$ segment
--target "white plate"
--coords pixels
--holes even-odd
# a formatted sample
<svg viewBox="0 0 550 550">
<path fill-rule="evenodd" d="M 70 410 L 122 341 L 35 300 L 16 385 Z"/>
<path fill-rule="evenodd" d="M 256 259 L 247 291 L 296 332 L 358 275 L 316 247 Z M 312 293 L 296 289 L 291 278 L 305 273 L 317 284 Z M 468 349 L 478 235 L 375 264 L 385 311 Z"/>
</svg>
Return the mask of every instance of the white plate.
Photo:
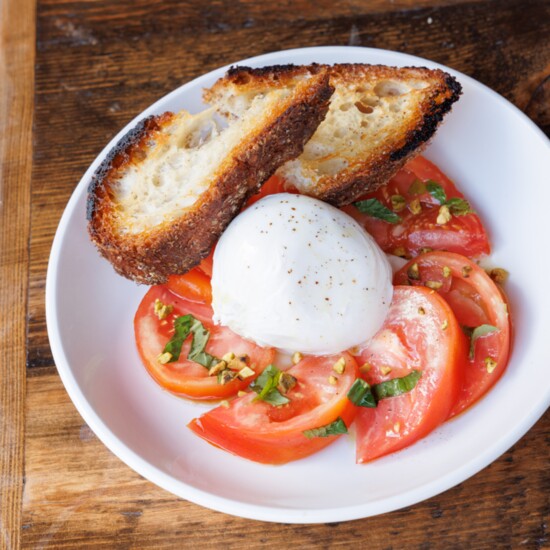
<svg viewBox="0 0 550 550">
<path fill-rule="evenodd" d="M 547 291 L 550 255 L 541 253 L 542 237 L 548 235 L 547 208 L 550 203 L 550 150 L 548 140 L 532 122 L 499 95 L 463 74 L 440 66 L 457 77 L 465 91 L 425 154 L 442 168 L 470 198 L 487 224 L 494 250 L 493 262 L 512 272 L 507 288 L 514 313 L 515 343 L 509 367 L 495 388 L 475 406 L 410 448 L 367 465 L 355 465 L 353 437 L 344 437 L 317 455 L 280 467 L 260 465 L 227 454 L 200 440 L 186 428 L 186 423 L 209 407 L 173 397 L 157 386 L 142 367 L 133 342 L 133 314 L 146 289 L 119 277 L 105 260 L 101 259 L 87 237 L 85 217 L 86 188 L 95 169 L 118 139 L 144 116 L 184 108 L 194 112 L 201 110 L 201 90 L 224 74 L 226 67 L 202 76 L 167 95 L 137 117 L 112 140 L 86 172 L 66 207 L 54 240 L 47 277 L 46 298 L 47 322 L 52 352 L 63 383 L 82 417 L 110 450 L 141 475 L 178 496 L 210 508 L 247 518 L 292 523 L 334 522 L 375 515 L 416 503 L 458 484 L 488 465 L 526 433 L 550 404 L 549 364 L 550 296 Z M 320 47 L 272 53 L 241 62 L 250 65 L 352 62 L 439 67 L 434 63 L 408 55 L 375 49 L 344 47 Z"/>
</svg>

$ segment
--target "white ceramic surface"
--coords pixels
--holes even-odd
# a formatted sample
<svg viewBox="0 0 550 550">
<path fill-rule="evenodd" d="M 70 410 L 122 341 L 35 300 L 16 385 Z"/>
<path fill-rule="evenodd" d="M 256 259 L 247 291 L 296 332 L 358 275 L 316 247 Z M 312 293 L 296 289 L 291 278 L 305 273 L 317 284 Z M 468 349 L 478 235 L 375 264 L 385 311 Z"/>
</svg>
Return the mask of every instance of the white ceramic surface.
<svg viewBox="0 0 550 550">
<path fill-rule="evenodd" d="M 378 514 L 416 503 L 454 486 L 488 465 L 526 433 L 550 404 L 549 364 L 550 296 L 546 290 L 550 256 L 541 252 L 542 237 L 548 235 L 547 206 L 550 202 L 550 143 L 535 125 L 505 99 L 469 77 L 448 69 L 464 86 L 464 93 L 425 154 L 458 183 L 485 221 L 493 244 L 493 264 L 507 268 L 511 274 L 507 287 L 514 314 L 515 340 L 510 366 L 494 389 L 479 403 L 410 448 L 367 465 L 355 465 L 353 433 L 314 456 L 280 467 L 260 465 L 227 454 L 198 439 L 186 427 L 187 422 L 210 407 L 176 398 L 159 388 L 142 368 L 133 340 L 133 314 L 146 289 L 117 276 L 109 264 L 100 258 L 87 236 L 85 217 L 86 188 L 96 167 L 116 141 L 143 116 L 183 108 L 195 112 L 201 109 L 201 90 L 226 72 L 227 66 L 190 82 L 155 103 L 115 136 L 81 179 L 63 214 L 53 245 L 47 277 L 46 300 L 48 330 L 54 359 L 64 384 L 79 413 L 107 447 L 138 473 L 174 494 L 207 507 L 243 517 L 282 522 L 307 523 L 349 520 Z M 252 66 L 291 63 L 359 62 L 437 67 L 433 62 L 407 55 L 375 49 L 344 47 L 323 47 L 278 52 L 240 62 Z"/>
</svg>

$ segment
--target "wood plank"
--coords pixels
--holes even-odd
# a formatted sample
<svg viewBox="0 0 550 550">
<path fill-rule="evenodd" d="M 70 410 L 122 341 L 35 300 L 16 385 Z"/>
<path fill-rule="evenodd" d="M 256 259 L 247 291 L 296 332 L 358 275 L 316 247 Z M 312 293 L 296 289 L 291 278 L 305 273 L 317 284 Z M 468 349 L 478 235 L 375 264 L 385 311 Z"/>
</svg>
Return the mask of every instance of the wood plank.
<svg viewBox="0 0 550 550">
<path fill-rule="evenodd" d="M 24 314 L 27 297 L 29 224 L 30 214 L 31 141 L 33 106 L 34 82 L 35 0 L 21 0 L 17 2 L 0 2 L 0 9 L 0 125 L 0 498 L 0 548 L 15 548 L 19 547 L 19 538 L 24 461 L 24 419 L 25 379 L 25 351 L 26 331 Z"/>
<path fill-rule="evenodd" d="M 260 10 L 256 3 L 233 3 L 226 0 L 204 10 L 196 0 L 183 7 L 174 0 L 163 1 L 161 13 L 152 27 L 139 25 L 135 17 L 121 18 L 116 10 L 129 10 L 129 0 L 116 6 L 100 2 L 74 3 L 52 0 L 39 3 L 35 159 L 32 200 L 34 211 L 31 246 L 29 325 L 29 367 L 53 365 L 46 332 L 43 294 L 47 260 L 56 226 L 70 194 L 89 164 L 114 134 L 131 119 L 161 96 L 204 72 L 238 59 L 271 51 L 308 45 L 351 44 L 405 51 L 449 65 L 480 80 L 523 108 L 527 108 L 550 63 L 550 4 L 542 1 L 504 1 L 497 10 L 492 2 L 443 5 L 395 12 L 382 12 L 382 3 L 378 2 L 375 9 L 360 6 L 360 2 L 336 3 L 332 14 L 325 1 L 320 12 L 304 7 L 290 10 L 274 5 L 245 25 L 246 14 Z M 138 14 L 159 8 L 159 4 L 136 3 Z M 533 92 L 528 92 L 525 85 L 534 78 Z M 73 16 L 62 15 L 72 10 Z"/>
<path fill-rule="evenodd" d="M 500 459 L 465 483 L 420 504 L 381 516 L 350 522 L 315 525 L 285 525 L 246 520 L 211 511 L 176 497 L 156 487 L 133 472 L 107 450 L 83 421 L 70 402 L 54 368 L 35 370 L 41 374 L 28 379 L 26 470 L 22 543 L 27 548 L 101 548 L 160 548 L 183 547 L 239 549 L 243 548 L 284 547 L 284 541 L 291 541 L 296 548 L 347 548 L 351 547 L 388 548 L 543 548 L 548 541 L 547 523 L 550 515 L 548 457 L 550 453 L 550 412 L 545 415 L 527 435 Z"/>
</svg>

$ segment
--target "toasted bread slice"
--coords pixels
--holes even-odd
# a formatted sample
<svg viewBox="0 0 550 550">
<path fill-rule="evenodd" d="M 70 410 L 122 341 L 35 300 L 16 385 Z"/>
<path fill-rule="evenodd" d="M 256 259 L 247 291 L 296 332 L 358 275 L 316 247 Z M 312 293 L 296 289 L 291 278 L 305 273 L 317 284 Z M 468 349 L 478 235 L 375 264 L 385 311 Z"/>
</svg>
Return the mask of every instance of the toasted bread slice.
<svg viewBox="0 0 550 550">
<path fill-rule="evenodd" d="M 344 64 L 329 66 L 313 64 L 309 66 L 277 66 L 254 69 L 243 67 L 233 68 L 211 88 L 204 92 L 205 100 L 216 107 L 220 113 L 229 118 L 239 118 L 256 95 L 270 93 L 273 89 L 283 88 L 320 71 L 329 71 L 331 83 L 335 89 L 327 116 L 305 147 L 300 157 L 285 164 L 277 172 L 301 192 L 339 206 L 348 204 L 366 192 L 374 190 L 386 182 L 411 158 L 421 152 L 454 102 L 460 97 L 461 86 L 453 77 L 442 71 L 423 68 L 398 68 L 374 65 Z"/>
<path fill-rule="evenodd" d="M 120 141 L 97 170 L 89 187 L 87 215 L 90 236 L 101 252 L 113 265 L 117 272 L 140 283 L 153 284 L 165 282 L 169 275 L 183 273 L 196 265 L 207 255 L 221 233 L 251 195 L 285 162 L 299 155 L 303 147 L 325 116 L 333 90 L 326 72 L 320 71 L 292 85 L 255 96 L 241 112 L 240 117 L 227 123 L 211 108 L 197 115 L 166 113 L 143 120 Z"/>
</svg>

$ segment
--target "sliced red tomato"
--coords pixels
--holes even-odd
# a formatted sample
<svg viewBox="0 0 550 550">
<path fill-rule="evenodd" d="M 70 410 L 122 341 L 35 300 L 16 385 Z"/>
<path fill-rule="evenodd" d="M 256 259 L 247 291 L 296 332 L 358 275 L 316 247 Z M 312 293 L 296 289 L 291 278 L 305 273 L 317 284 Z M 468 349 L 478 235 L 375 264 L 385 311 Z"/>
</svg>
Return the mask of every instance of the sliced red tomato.
<svg viewBox="0 0 550 550">
<path fill-rule="evenodd" d="M 183 275 L 174 275 L 170 276 L 166 285 L 169 290 L 188 301 L 199 302 L 210 304 L 212 300 L 212 292 L 210 279 L 200 267 L 196 267 Z"/>
<path fill-rule="evenodd" d="M 494 326 L 497 330 L 475 340 L 473 347 L 473 357 L 469 358 L 469 352 L 465 352 L 462 361 L 464 373 L 464 383 L 450 416 L 458 414 L 485 394 L 496 382 L 505 370 L 509 355 L 511 326 L 506 299 L 502 291 L 488 275 L 480 267 L 463 256 L 444 252 L 432 252 L 420 256 L 411 261 L 396 274 L 394 280 L 395 284 L 429 285 L 436 290 L 450 305 L 460 325 L 469 329 L 485 325 Z"/>
<path fill-rule="evenodd" d="M 442 171 L 423 157 L 417 157 L 405 165 L 388 183 L 377 190 L 364 196 L 360 200 L 375 199 L 400 217 L 401 222 L 393 223 L 372 217 L 359 211 L 356 206 L 350 205 L 342 208 L 365 227 L 385 252 L 410 257 L 418 255 L 423 249 L 446 250 L 472 257 L 490 253 L 490 246 L 487 234 L 478 214 L 453 215 L 447 223 L 437 223 L 441 205 L 425 188 L 422 184 L 429 180 L 435 182 L 442 188 L 447 200 L 452 199 L 464 199 L 463 195 Z"/>
<path fill-rule="evenodd" d="M 414 388 L 407 393 L 379 400 L 376 408 L 360 407 L 356 420 L 357 432 L 357 463 L 369 461 L 401 449 L 424 437 L 447 418 L 460 389 L 460 365 L 466 345 L 465 338 L 449 306 L 438 294 L 424 288 L 397 286 L 395 290 L 390 310 L 382 328 L 357 358 L 359 364 L 367 364 L 361 370 L 370 369 L 362 375 L 371 386 L 392 379 L 407 376 L 414 370 L 422 371 L 421 377 Z"/>
<path fill-rule="evenodd" d="M 262 186 L 259 192 L 253 195 L 248 201 L 246 207 L 250 206 L 259 200 L 269 195 L 280 193 L 297 193 L 296 189 L 287 181 L 277 175 L 274 175 L 266 181 Z"/>
<path fill-rule="evenodd" d="M 217 326 L 212 324 L 212 308 L 204 303 L 187 300 L 173 293 L 164 286 L 155 286 L 148 291 L 139 306 L 135 316 L 134 324 L 135 336 L 139 353 L 143 363 L 150 374 L 162 387 L 176 394 L 197 399 L 218 399 L 232 396 L 249 385 L 254 376 L 243 380 L 236 379 L 226 384 L 219 384 L 216 376 L 208 376 L 208 368 L 187 359 L 191 341 L 190 335 L 184 343 L 179 359 L 175 362 L 163 364 L 157 360 L 172 335 L 175 317 L 191 314 L 211 333 L 205 351 L 219 359 L 229 352 L 239 355 L 248 355 L 250 368 L 258 374 L 275 359 L 274 349 L 260 347 L 240 337 L 226 327 Z M 156 300 L 173 308 L 172 312 L 164 319 L 159 319 L 154 310 Z"/>
<path fill-rule="evenodd" d="M 285 394 L 291 401 L 287 404 L 278 407 L 257 399 L 255 391 L 230 402 L 228 407 L 219 406 L 188 424 L 191 430 L 210 443 L 234 454 L 261 463 L 280 464 L 299 459 L 317 452 L 337 439 L 335 435 L 309 438 L 304 435 L 304 431 L 329 425 L 340 417 L 348 427 L 352 422 L 356 413 L 355 406 L 345 397 L 358 375 L 357 364 L 348 353 L 336 356 L 324 357 L 307 357 L 286 372 L 297 378 L 297 384 Z M 341 356 L 345 358 L 345 371 L 338 375 L 332 368 Z M 338 380 L 331 384 L 332 375 Z"/>
<path fill-rule="evenodd" d="M 213 257 L 215 249 L 215 246 L 214 246 L 207 257 L 201 261 L 201 263 L 196 267 L 205 274 L 208 278 L 212 278 L 213 261 Z"/>
</svg>

